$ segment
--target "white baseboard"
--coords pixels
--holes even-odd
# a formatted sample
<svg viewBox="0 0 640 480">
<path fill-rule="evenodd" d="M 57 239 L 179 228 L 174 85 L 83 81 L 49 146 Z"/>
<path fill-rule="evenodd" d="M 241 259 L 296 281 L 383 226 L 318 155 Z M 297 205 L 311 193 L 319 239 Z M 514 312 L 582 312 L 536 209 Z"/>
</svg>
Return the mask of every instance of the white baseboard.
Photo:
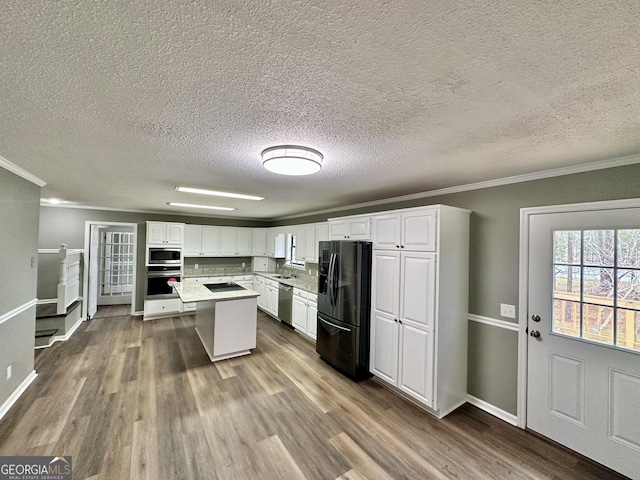
<svg viewBox="0 0 640 480">
<path fill-rule="evenodd" d="M 468 394 L 467 397 L 467 402 L 496 417 L 512 425 L 517 426 L 517 416 L 509 413 L 487 402 Z"/>
<path fill-rule="evenodd" d="M 53 304 L 57 303 L 57 299 L 56 298 L 52 298 L 50 299 L 38 299 L 37 302 L 38 305 L 47 304 Z"/>
<path fill-rule="evenodd" d="M 131 315 L 134 316 L 142 316 L 144 315 L 144 311 L 136 311 Z"/>
<path fill-rule="evenodd" d="M 9 410 L 18 399 L 22 395 L 38 375 L 34 369 L 25 379 L 20 385 L 10 396 L 4 403 L 0 408 L 0 421 L 3 417 Z"/>
</svg>

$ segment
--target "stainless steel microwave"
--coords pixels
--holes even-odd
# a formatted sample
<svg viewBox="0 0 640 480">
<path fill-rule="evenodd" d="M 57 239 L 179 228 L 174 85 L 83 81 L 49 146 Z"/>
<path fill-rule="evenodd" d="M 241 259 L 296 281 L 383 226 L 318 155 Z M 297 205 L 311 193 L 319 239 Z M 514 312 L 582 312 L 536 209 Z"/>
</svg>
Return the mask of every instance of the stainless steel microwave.
<svg viewBox="0 0 640 480">
<path fill-rule="evenodd" d="M 182 261 L 181 252 L 181 248 L 169 247 L 149 247 L 147 253 L 147 265 L 181 265 Z"/>
</svg>

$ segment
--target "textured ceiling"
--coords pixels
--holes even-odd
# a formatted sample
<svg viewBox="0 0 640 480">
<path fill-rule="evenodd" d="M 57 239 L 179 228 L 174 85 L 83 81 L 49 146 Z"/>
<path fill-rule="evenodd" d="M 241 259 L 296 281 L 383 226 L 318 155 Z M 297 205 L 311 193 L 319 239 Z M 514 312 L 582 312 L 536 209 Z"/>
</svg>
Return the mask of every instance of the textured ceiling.
<svg viewBox="0 0 640 480">
<path fill-rule="evenodd" d="M 444 2 L 305 0 L 238 1 L 40 1 L 4 0 L 0 6 L 0 155 L 47 182 L 42 197 L 58 197 L 84 205 L 143 210 L 204 213 L 166 206 L 169 201 L 236 206 L 227 216 L 267 219 L 640 153 L 640 1 L 448 1 Z M 320 150 L 326 158 L 321 173 L 308 177 L 282 177 L 264 170 L 259 152 L 277 144 L 301 144 Z M 205 197 L 175 192 L 176 184 L 266 196 L 262 202 Z"/>
</svg>

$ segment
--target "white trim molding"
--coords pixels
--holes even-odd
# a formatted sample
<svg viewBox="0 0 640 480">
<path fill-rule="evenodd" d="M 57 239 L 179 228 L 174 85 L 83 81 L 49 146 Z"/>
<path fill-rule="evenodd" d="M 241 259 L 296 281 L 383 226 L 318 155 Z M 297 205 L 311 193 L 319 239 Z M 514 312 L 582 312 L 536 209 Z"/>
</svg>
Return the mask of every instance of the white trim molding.
<svg viewBox="0 0 640 480">
<path fill-rule="evenodd" d="M 18 387 L 0 407 L 0 421 L 19 398 L 26 390 L 29 386 L 35 379 L 38 375 L 34 369 Z"/>
<path fill-rule="evenodd" d="M 474 314 L 468 313 L 468 320 L 488 325 L 513 331 L 519 331 L 519 327 L 518 323 L 506 321 L 489 317 L 486 317 Z"/>
<path fill-rule="evenodd" d="M 640 198 L 631 199 L 603 201 L 522 208 L 520 212 L 519 276 L 519 300 L 518 315 L 519 323 L 518 346 L 518 369 L 517 426 L 521 428 L 526 428 L 527 408 L 527 383 L 528 367 L 527 363 L 528 353 L 528 337 L 526 331 L 528 323 L 529 259 L 529 241 L 531 217 L 535 215 L 576 212 L 633 208 L 640 208 Z"/>
<path fill-rule="evenodd" d="M 34 299 L 22 305 L 17 307 L 10 311 L 0 316 L 0 324 L 1 324 L 7 321 L 32 307 L 36 306 L 38 302 L 38 299 Z"/>
<path fill-rule="evenodd" d="M 368 207 L 414 200 L 431 197 L 458 193 L 537 180 L 610 168 L 630 165 L 640 163 L 640 155 L 632 155 L 630 156 L 622 157 L 572 166 L 564 167 L 526 174 L 500 178 L 498 179 L 462 185 L 383 199 L 344 206 L 275 218 L 274 220 L 284 220 L 327 213 Z"/>
<path fill-rule="evenodd" d="M 4 158 L 5 157 L 0 156 L 0 166 L 25 179 L 39 186 L 40 187 L 44 187 L 46 184 L 46 182 Z"/>
<path fill-rule="evenodd" d="M 38 299 L 37 302 L 38 305 L 49 304 L 53 304 L 57 303 L 57 298 L 52 298 L 48 299 Z"/>
<path fill-rule="evenodd" d="M 503 410 L 485 401 L 473 396 L 469 394 L 467 396 L 467 402 L 488 413 L 512 425 L 517 426 L 517 416 Z"/>
</svg>

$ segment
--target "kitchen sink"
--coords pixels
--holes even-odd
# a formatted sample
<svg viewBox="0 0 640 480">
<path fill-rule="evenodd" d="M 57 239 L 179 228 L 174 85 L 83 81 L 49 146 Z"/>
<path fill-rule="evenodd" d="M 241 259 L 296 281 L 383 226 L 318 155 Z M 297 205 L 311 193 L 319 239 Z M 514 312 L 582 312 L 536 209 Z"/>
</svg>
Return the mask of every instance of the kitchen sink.
<svg viewBox="0 0 640 480">
<path fill-rule="evenodd" d="M 278 274 L 274 274 L 276 275 L 271 275 L 272 278 L 281 279 L 291 279 L 294 277 L 290 276 L 285 276 Z"/>
</svg>

